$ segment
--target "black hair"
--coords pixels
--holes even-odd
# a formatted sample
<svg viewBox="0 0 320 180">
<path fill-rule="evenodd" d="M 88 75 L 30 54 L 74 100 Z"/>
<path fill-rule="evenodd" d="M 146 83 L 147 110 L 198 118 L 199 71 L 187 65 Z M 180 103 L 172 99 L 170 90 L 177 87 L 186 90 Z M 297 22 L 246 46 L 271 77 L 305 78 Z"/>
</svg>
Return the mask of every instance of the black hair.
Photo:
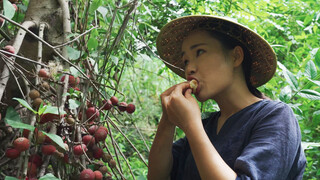
<svg viewBox="0 0 320 180">
<path fill-rule="evenodd" d="M 226 53 L 230 50 L 234 49 L 236 46 L 240 46 L 243 50 L 244 54 L 244 59 L 242 63 L 242 66 L 245 78 L 246 84 L 250 92 L 255 96 L 259 98 L 266 99 L 267 97 L 262 94 L 257 88 L 252 85 L 250 81 L 251 69 L 251 57 L 248 50 L 242 43 L 235 39 L 227 35 L 216 31 L 206 30 L 210 35 L 211 36 L 220 42 L 222 46 L 224 52 Z"/>
</svg>

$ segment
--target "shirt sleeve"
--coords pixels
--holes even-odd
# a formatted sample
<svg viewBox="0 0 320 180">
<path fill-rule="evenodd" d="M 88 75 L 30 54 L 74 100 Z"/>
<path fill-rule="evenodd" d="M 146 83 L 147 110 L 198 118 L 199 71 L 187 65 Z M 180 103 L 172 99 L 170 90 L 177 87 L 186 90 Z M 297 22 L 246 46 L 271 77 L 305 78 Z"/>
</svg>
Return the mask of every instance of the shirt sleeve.
<svg viewBox="0 0 320 180">
<path fill-rule="evenodd" d="M 301 143 L 301 135 L 298 123 L 290 107 L 283 103 L 279 102 L 274 107 L 269 107 L 264 111 L 258 113 L 256 117 L 259 118 L 253 128 L 250 137 L 249 142 L 245 147 L 240 156 L 235 160 L 234 169 L 237 174 L 237 180 L 256 179 L 281 180 L 287 178 L 290 170 L 297 154 Z"/>
</svg>

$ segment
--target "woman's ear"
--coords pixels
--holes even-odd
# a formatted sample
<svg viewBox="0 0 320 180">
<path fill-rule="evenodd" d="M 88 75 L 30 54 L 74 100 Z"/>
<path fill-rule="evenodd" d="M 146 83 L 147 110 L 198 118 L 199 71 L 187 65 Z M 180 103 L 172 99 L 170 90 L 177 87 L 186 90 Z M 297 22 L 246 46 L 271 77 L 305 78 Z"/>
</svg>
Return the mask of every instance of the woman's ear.
<svg viewBox="0 0 320 180">
<path fill-rule="evenodd" d="M 243 50 L 241 46 L 237 46 L 234 48 L 232 54 L 233 52 L 234 67 L 237 67 L 241 65 L 244 59 L 244 54 Z"/>
</svg>

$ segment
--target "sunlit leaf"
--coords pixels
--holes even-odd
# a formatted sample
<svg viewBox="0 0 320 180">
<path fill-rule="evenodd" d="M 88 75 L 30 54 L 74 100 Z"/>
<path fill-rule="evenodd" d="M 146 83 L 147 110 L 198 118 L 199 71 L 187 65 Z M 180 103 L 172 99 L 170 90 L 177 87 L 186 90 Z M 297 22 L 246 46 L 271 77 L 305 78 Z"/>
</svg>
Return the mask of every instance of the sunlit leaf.
<svg viewBox="0 0 320 180">
<path fill-rule="evenodd" d="M 27 129 L 31 131 L 32 131 L 36 128 L 35 127 L 28 124 L 23 123 L 21 122 L 9 120 L 6 120 L 6 123 L 14 128 Z"/>
<path fill-rule="evenodd" d="M 18 98 L 13 98 L 13 99 L 18 101 L 21 105 L 25 107 L 34 113 L 36 113 L 38 112 L 34 110 L 25 100 Z"/>
<path fill-rule="evenodd" d="M 53 175 L 54 174 L 49 173 L 45 175 L 40 178 L 39 180 L 61 180 Z"/>
<path fill-rule="evenodd" d="M 313 61 L 311 60 L 306 64 L 305 73 L 306 75 L 312 79 L 316 77 L 317 75 L 317 69 Z"/>
<path fill-rule="evenodd" d="M 13 18 L 15 13 L 15 9 L 11 3 L 7 0 L 3 0 L 4 13 L 4 17 L 5 16 L 10 19 L 11 19 Z"/>
<path fill-rule="evenodd" d="M 305 90 L 301 90 L 298 94 L 299 96 L 312 100 L 320 100 L 320 93 L 316 91 L 308 89 L 303 89 Z"/>
<path fill-rule="evenodd" d="M 46 135 L 53 141 L 63 149 L 65 150 L 64 144 L 62 138 L 59 136 L 55 134 L 47 133 L 43 131 L 42 132 Z"/>
</svg>

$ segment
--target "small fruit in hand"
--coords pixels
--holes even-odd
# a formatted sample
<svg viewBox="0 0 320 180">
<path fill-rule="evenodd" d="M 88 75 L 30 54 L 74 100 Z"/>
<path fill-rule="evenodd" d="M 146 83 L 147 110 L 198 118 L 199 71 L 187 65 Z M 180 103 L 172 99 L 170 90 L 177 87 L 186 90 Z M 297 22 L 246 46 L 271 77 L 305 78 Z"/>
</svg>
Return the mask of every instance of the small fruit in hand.
<svg viewBox="0 0 320 180">
<path fill-rule="evenodd" d="M 75 155 L 81 155 L 85 153 L 83 152 L 86 152 L 88 150 L 85 144 L 80 144 L 82 145 L 75 145 L 73 148 L 73 150 Z"/>
<path fill-rule="evenodd" d="M 99 171 L 94 171 L 95 176 L 95 180 L 102 180 L 103 178 L 103 176 L 101 172 Z"/>
<path fill-rule="evenodd" d="M 90 169 L 84 169 L 80 174 L 80 180 L 94 180 L 95 178 L 95 176 L 94 172 Z"/>
<path fill-rule="evenodd" d="M 13 46 L 9 45 L 8 45 L 4 47 L 4 50 L 10 53 L 14 54 L 15 52 L 15 50 Z M 11 57 L 11 55 L 7 54 L 6 55 L 7 57 Z"/>
<path fill-rule="evenodd" d="M 38 75 L 40 77 L 45 78 L 49 78 L 50 76 L 47 70 L 43 68 L 39 70 Z"/>
<path fill-rule="evenodd" d="M 190 82 L 190 88 L 192 89 L 192 93 L 196 93 L 197 88 L 198 86 L 198 82 L 194 79 L 193 78 Z"/>
<path fill-rule="evenodd" d="M 50 155 L 54 154 L 56 150 L 55 146 L 51 145 L 43 145 L 41 149 L 42 153 L 46 155 Z"/>
<path fill-rule="evenodd" d="M 110 98 L 110 100 L 112 103 L 112 105 L 118 105 L 119 100 L 118 99 L 117 97 L 113 96 Z"/>
<path fill-rule="evenodd" d="M 6 156 L 7 157 L 11 159 L 17 159 L 15 158 L 19 157 L 20 153 L 20 151 L 14 148 L 11 148 L 7 149 L 5 154 Z"/>
<path fill-rule="evenodd" d="M 128 104 L 126 110 L 129 114 L 132 114 L 135 110 L 135 105 L 133 104 Z"/>
<path fill-rule="evenodd" d="M 21 152 L 25 151 L 25 150 L 29 149 L 30 145 L 30 141 L 26 138 L 24 137 L 20 137 L 16 139 L 13 144 L 14 148 L 20 151 Z"/>
<path fill-rule="evenodd" d="M 104 129 L 100 128 L 95 132 L 94 136 L 97 142 L 104 141 L 106 138 L 108 134 Z"/>
<path fill-rule="evenodd" d="M 40 95 L 39 91 L 38 91 L 34 89 L 32 89 L 29 93 L 29 97 L 33 100 L 40 97 Z"/>
<path fill-rule="evenodd" d="M 120 102 L 118 106 L 118 109 L 122 112 L 126 111 L 127 105 L 127 103 L 125 102 Z"/>
<path fill-rule="evenodd" d="M 106 100 L 104 100 L 102 101 L 103 105 L 103 108 L 101 109 L 106 110 L 110 110 L 112 107 L 112 103 L 110 99 Z"/>
</svg>

